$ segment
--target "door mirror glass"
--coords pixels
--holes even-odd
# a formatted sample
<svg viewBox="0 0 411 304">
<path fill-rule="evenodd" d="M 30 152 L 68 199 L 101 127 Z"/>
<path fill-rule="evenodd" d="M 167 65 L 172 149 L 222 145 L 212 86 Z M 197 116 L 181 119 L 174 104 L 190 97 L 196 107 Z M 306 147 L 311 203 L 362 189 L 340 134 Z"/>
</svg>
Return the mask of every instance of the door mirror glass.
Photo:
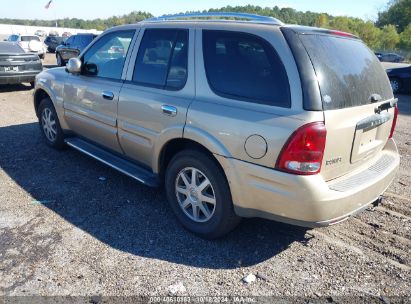
<svg viewBox="0 0 411 304">
<path fill-rule="evenodd" d="M 92 76 L 97 76 L 98 74 L 98 66 L 96 64 L 92 63 L 86 63 L 84 66 L 83 71 L 85 75 Z"/>
<path fill-rule="evenodd" d="M 68 62 L 66 68 L 69 73 L 76 74 L 80 73 L 81 71 L 82 62 L 77 58 L 70 58 Z"/>
</svg>

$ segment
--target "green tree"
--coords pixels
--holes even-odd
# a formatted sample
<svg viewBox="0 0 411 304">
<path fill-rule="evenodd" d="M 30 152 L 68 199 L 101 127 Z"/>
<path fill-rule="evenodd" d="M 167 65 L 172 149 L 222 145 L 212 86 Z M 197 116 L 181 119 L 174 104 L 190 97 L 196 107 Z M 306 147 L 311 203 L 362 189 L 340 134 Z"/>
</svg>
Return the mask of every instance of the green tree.
<svg viewBox="0 0 411 304">
<path fill-rule="evenodd" d="M 378 17 L 377 26 L 383 26 L 392 24 L 396 26 L 401 33 L 406 27 L 407 27 L 411 20 L 411 0 L 392 0 L 389 4 L 387 10 L 379 13 Z"/>
<path fill-rule="evenodd" d="M 411 50 L 411 22 L 400 35 L 400 45 L 403 49 L 404 48 Z"/>
<path fill-rule="evenodd" d="M 374 25 L 375 24 L 370 21 L 366 21 L 368 22 L 362 22 L 358 23 L 356 31 L 357 31 L 360 38 L 371 48 L 375 49 L 379 48 L 380 44 L 380 42 L 381 30 Z"/>
<path fill-rule="evenodd" d="M 399 42 L 400 40 L 400 35 L 397 33 L 396 28 L 394 25 L 387 25 L 382 28 L 382 31 L 380 37 L 380 46 L 382 49 L 389 50 L 394 50 Z"/>
<path fill-rule="evenodd" d="M 315 22 L 315 26 L 320 27 L 327 27 L 329 23 L 329 18 L 327 14 L 323 13 L 321 14 L 317 17 Z"/>
</svg>

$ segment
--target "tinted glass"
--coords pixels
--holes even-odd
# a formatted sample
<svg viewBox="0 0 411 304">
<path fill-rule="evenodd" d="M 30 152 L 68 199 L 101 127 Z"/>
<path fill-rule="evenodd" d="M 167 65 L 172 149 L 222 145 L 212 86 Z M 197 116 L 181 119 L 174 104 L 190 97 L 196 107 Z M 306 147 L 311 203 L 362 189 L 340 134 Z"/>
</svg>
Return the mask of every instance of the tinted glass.
<svg viewBox="0 0 411 304">
<path fill-rule="evenodd" d="M 17 44 L 5 42 L 0 42 L 0 54 L 3 53 L 3 54 L 24 53 L 24 50 Z"/>
<path fill-rule="evenodd" d="M 19 36 L 17 35 L 11 35 L 10 37 L 9 35 L 8 41 L 13 41 L 14 42 L 18 40 Z"/>
<path fill-rule="evenodd" d="M 246 33 L 222 31 L 209 31 L 207 30 L 203 32 L 203 50 L 205 67 L 209 84 L 212 89 L 215 93 L 224 97 L 242 100 L 249 102 L 264 104 L 282 107 L 291 107 L 289 84 L 287 75 L 284 66 L 271 45 L 264 40 L 256 36 Z"/>
<path fill-rule="evenodd" d="M 145 31 L 139 50 L 134 70 L 133 81 L 139 84 L 161 88 L 176 90 L 181 89 L 185 85 L 187 77 L 188 38 L 188 30 L 162 29 L 150 29 Z"/>
<path fill-rule="evenodd" d="M 80 36 L 76 36 L 76 40 L 75 41 L 76 45 L 80 47 L 81 48 L 86 48 L 92 41 L 93 40 L 93 36 L 89 35 L 78 35 Z"/>
<path fill-rule="evenodd" d="M 21 36 L 21 41 L 30 41 L 34 40 L 36 41 L 40 41 L 40 38 L 37 36 Z"/>
<path fill-rule="evenodd" d="M 73 44 L 74 40 L 74 37 L 76 36 L 72 36 L 68 38 L 66 42 L 67 45 L 69 45 Z"/>
<path fill-rule="evenodd" d="M 120 79 L 123 69 L 126 56 L 135 31 L 123 31 L 113 32 L 106 35 L 99 40 L 87 51 L 83 57 L 83 74 L 114 79 Z"/>
<path fill-rule="evenodd" d="M 371 95 L 376 94 L 380 95 L 384 101 L 392 97 L 392 91 L 385 71 L 374 53 L 366 47 L 362 41 L 354 39 L 350 39 L 328 35 L 300 35 L 300 38 L 304 45 L 312 61 L 318 79 L 322 97 L 324 109 L 337 109 L 363 105 L 371 103 Z"/>
</svg>

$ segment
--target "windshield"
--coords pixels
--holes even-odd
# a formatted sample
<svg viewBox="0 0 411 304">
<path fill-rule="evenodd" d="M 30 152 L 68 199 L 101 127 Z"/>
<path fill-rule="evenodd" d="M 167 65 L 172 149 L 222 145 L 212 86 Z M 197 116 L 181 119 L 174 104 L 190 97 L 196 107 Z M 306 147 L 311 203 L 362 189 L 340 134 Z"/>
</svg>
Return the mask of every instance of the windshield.
<svg viewBox="0 0 411 304">
<path fill-rule="evenodd" d="M 385 100 L 393 98 L 391 88 L 385 71 L 374 53 L 360 40 L 327 35 L 315 34 L 308 34 L 299 36 L 307 51 L 315 70 L 319 84 L 322 97 L 324 110 L 347 108 L 371 103 L 371 95 L 377 94 L 381 96 L 381 100 Z"/>
</svg>

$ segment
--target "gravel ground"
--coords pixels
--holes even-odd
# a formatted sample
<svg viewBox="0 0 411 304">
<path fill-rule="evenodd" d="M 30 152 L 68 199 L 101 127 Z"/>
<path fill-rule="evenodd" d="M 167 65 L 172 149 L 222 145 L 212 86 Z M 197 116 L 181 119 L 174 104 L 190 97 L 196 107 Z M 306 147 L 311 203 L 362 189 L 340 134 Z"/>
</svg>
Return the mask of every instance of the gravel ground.
<svg viewBox="0 0 411 304">
<path fill-rule="evenodd" d="M 411 296 L 411 130 L 411 96 L 399 96 L 400 115 L 395 136 L 402 156 L 401 168 L 393 183 L 387 191 L 382 205 L 364 212 L 336 226 L 310 230 L 259 219 L 247 219 L 232 233 L 223 239 L 215 241 L 202 240 L 185 231 L 171 214 L 163 190 L 150 189 L 111 169 L 73 150 L 56 151 L 47 147 L 42 141 L 32 105 L 32 91 L 27 84 L 0 88 L 0 295 L 115 296 L 191 295 L 196 296 L 256 296 L 260 295 L 316 297 L 358 295 L 383 297 L 396 296 Z M 257 281 L 247 284 L 241 281 L 248 274 L 257 275 Z M 48 55 L 45 65 L 53 65 L 53 55 Z"/>
</svg>

